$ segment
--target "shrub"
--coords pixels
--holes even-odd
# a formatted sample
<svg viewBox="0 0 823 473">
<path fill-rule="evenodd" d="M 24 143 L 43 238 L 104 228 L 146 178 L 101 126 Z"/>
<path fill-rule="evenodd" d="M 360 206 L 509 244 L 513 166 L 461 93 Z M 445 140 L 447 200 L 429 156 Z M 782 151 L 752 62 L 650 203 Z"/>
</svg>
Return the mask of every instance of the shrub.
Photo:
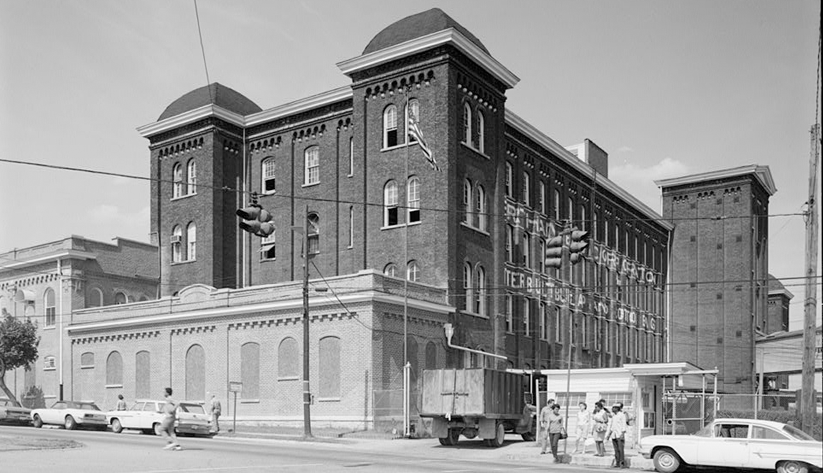
<svg viewBox="0 0 823 473">
<path fill-rule="evenodd" d="M 31 409 L 42 408 L 46 408 L 44 395 L 42 389 L 37 386 L 33 385 L 29 387 L 27 392 L 22 396 L 21 403 L 24 407 Z"/>
</svg>

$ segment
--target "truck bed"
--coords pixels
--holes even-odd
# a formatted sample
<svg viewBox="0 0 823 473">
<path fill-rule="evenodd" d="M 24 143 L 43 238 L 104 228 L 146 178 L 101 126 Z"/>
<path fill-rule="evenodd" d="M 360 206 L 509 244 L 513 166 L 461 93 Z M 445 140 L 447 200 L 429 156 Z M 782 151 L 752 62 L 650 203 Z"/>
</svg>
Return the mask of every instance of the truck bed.
<svg viewBox="0 0 823 473">
<path fill-rule="evenodd" d="M 522 416 L 523 410 L 523 375 L 485 368 L 473 368 L 471 369 L 447 369 L 423 370 L 423 389 L 420 415 L 424 417 L 483 417 L 493 419 L 510 419 Z"/>
</svg>

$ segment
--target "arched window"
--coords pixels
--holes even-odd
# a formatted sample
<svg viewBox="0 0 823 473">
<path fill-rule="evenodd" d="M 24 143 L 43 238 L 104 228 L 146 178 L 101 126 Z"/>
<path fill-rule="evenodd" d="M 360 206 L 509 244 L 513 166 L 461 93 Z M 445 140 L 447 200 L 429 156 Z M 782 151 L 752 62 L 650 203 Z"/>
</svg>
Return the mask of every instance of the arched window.
<svg viewBox="0 0 823 473">
<path fill-rule="evenodd" d="M 539 193 L 538 197 L 539 199 L 538 206 L 541 213 L 545 215 L 547 212 L 547 202 L 546 185 L 544 181 L 540 180 L 539 185 Z"/>
<path fill-rule="evenodd" d="M 407 195 L 407 223 L 421 222 L 420 203 L 420 182 L 419 178 L 415 176 L 410 178 L 408 182 Z"/>
<path fill-rule="evenodd" d="M 426 345 L 425 352 L 425 369 L 437 369 L 437 350 L 436 346 L 433 342 L 429 341 Z"/>
<path fill-rule="evenodd" d="M 173 168 L 172 175 L 173 173 L 173 194 L 172 198 L 178 198 L 183 196 L 183 189 L 184 185 L 183 178 L 183 169 L 181 163 L 176 163 Z"/>
<path fill-rule="evenodd" d="M 474 297 L 475 297 L 474 304 L 474 312 L 481 315 L 486 315 L 486 281 L 485 270 L 480 264 L 475 268 Z"/>
<path fill-rule="evenodd" d="M 314 255 L 320 253 L 320 222 L 319 215 L 315 213 L 310 213 L 308 217 L 308 247 L 308 253 Z"/>
<path fill-rule="evenodd" d="M 507 262 L 514 263 L 514 250 L 513 245 L 514 241 L 514 229 L 512 225 L 507 225 L 506 238 L 506 252 Z"/>
<path fill-rule="evenodd" d="M 319 397 L 327 399 L 335 399 L 340 397 L 341 387 L 341 347 L 340 338 L 332 336 L 328 336 L 320 339 L 319 344 Z"/>
<path fill-rule="evenodd" d="M 261 166 L 261 174 L 262 178 L 261 187 L 263 194 L 269 194 L 276 192 L 275 159 L 270 157 L 262 161 Z"/>
<path fill-rule="evenodd" d="M 45 291 L 44 297 L 45 317 L 45 326 L 48 327 L 56 325 L 56 315 L 55 292 L 53 289 L 49 288 Z"/>
<path fill-rule="evenodd" d="M 556 220 L 560 220 L 560 193 L 559 189 L 554 189 L 554 194 L 553 209 L 554 219 Z"/>
<path fill-rule="evenodd" d="M 410 99 L 407 106 L 405 119 L 406 131 L 407 140 L 411 143 L 417 141 L 413 135 L 409 133 L 409 125 L 410 119 L 416 123 L 419 123 L 419 103 L 417 99 Z"/>
<path fill-rule="evenodd" d="M 182 248 L 182 227 L 178 225 L 173 228 L 171 239 L 172 263 L 177 263 L 183 261 Z"/>
<path fill-rule="evenodd" d="M 512 165 L 508 162 L 506 162 L 505 167 L 505 176 L 506 196 L 513 198 L 513 181 L 512 183 L 513 175 L 513 170 Z"/>
<path fill-rule="evenodd" d="M 185 378 L 186 382 L 185 399 L 195 401 L 205 400 L 205 375 L 206 371 L 205 360 L 205 353 L 203 347 L 198 344 L 194 344 L 188 349 L 185 359 Z"/>
<path fill-rule="evenodd" d="M 546 271 L 545 260 L 546 256 L 546 240 L 541 237 L 539 244 L 539 252 L 536 258 L 538 263 L 538 268 L 540 273 L 545 273 Z"/>
<path fill-rule="evenodd" d="M 468 103 L 464 103 L 463 124 L 464 131 L 463 136 L 463 142 L 468 145 L 472 147 L 472 113 L 470 105 Z"/>
<path fill-rule="evenodd" d="M 109 354 L 106 363 L 106 386 L 121 385 L 122 387 L 123 381 L 123 372 L 122 357 L 119 352 L 114 351 Z"/>
<path fill-rule="evenodd" d="M 397 273 L 397 268 L 395 264 L 393 263 L 388 263 L 384 268 L 383 273 L 388 276 L 395 277 L 396 277 Z"/>
<path fill-rule="evenodd" d="M 487 231 L 487 222 L 486 199 L 485 191 L 482 185 L 477 185 L 476 190 L 476 202 L 475 207 L 477 214 L 477 226 L 480 230 Z"/>
<path fill-rule="evenodd" d="M 260 365 L 260 345 L 252 342 L 241 345 L 241 380 L 243 387 L 241 395 L 245 399 L 259 399 Z"/>
<path fill-rule="evenodd" d="M 319 183 L 319 146 L 312 146 L 314 147 L 307 148 L 304 153 L 305 160 L 305 179 L 304 184 L 307 185 L 315 184 Z"/>
<path fill-rule="evenodd" d="M 151 366 L 150 353 L 147 351 L 140 351 L 136 353 L 135 362 L 135 398 L 147 398 L 151 397 L 152 390 L 151 383 Z"/>
<path fill-rule="evenodd" d="M 465 300 L 465 311 L 472 311 L 473 302 L 472 285 L 472 267 L 470 262 L 464 263 L 463 280 L 463 284 Z"/>
<path fill-rule="evenodd" d="M 531 205 L 530 196 L 531 198 L 531 177 L 528 172 L 524 172 L 523 177 L 523 201 L 525 205 L 530 207 Z"/>
<path fill-rule="evenodd" d="M 419 282 L 419 268 L 417 262 L 414 260 L 410 260 L 407 265 L 407 279 L 412 282 Z"/>
<path fill-rule="evenodd" d="M 102 290 L 98 288 L 90 288 L 88 295 L 88 300 L 86 306 L 89 307 L 100 307 L 104 305 L 104 301 L 103 294 Z"/>
<path fill-rule="evenodd" d="M 473 195 L 472 188 L 472 184 L 469 179 L 465 179 L 464 184 L 463 194 L 464 216 L 463 221 L 471 225 L 472 203 L 473 202 L 472 195 Z"/>
<path fill-rule="evenodd" d="M 398 145 L 397 122 L 397 110 L 395 105 L 390 105 L 383 111 L 383 147 L 386 148 L 392 147 Z"/>
<path fill-rule="evenodd" d="M 196 225 L 194 222 L 190 222 L 187 228 L 187 260 L 196 260 L 196 242 L 197 238 L 196 233 Z"/>
<path fill-rule="evenodd" d="M 384 220 L 383 225 L 387 227 L 397 225 L 398 223 L 398 190 L 396 181 L 390 179 L 384 186 Z"/>
<path fill-rule="evenodd" d="M 477 127 L 478 145 L 478 149 L 481 153 L 485 153 L 485 122 L 483 112 L 478 110 L 477 117 Z"/>
<path fill-rule="evenodd" d="M 278 379 L 298 379 L 299 367 L 302 366 L 297 342 L 293 337 L 288 337 L 282 340 L 278 348 Z"/>
<path fill-rule="evenodd" d="M 196 185 L 197 181 L 196 172 L 196 163 L 194 157 L 188 161 L 187 168 L 187 194 L 196 194 Z"/>
<path fill-rule="evenodd" d="M 128 303 L 128 298 L 126 294 L 120 291 L 119 291 L 115 293 L 114 304 L 116 305 L 120 305 Z"/>
</svg>

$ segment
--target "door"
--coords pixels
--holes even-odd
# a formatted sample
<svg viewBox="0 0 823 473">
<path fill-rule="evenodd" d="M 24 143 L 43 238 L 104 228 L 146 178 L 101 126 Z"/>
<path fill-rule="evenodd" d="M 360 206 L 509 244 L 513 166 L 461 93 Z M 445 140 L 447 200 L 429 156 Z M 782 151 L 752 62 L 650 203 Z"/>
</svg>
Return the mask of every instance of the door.
<svg viewBox="0 0 823 473">
<path fill-rule="evenodd" d="M 750 428 L 749 424 L 717 422 L 714 426 L 712 437 L 703 438 L 701 443 L 698 447 L 698 466 L 714 466 L 741 467 L 749 461 L 749 432 Z"/>
<path fill-rule="evenodd" d="M 140 417 L 142 408 L 145 403 L 141 402 L 137 402 L 129 410 L 118 412 L 117 414 L 122 426 L 129 429 L 135 429 L 140 428 Z"/>
<path fill-rule="evenodd" d="M 784 434 L 769 427 L 756 425 L 752 427 L 751 437 L 749 445 L 750 449 L 748 462 L 745 466 L 749 468 L 768 469 L 772 469 L 778 460 L 785 457 L 790 445 L 791 439 Z"/>
<path fill-rule="evenodd" d="M 63 424 L 64 420 L 63 414 L 66 409 L 66 402 L 57 402 L 49 409 L 45 409 L 41 411 L 42 415 L 41 419 L 44 423 L 57 424 Z"/>
</svg>

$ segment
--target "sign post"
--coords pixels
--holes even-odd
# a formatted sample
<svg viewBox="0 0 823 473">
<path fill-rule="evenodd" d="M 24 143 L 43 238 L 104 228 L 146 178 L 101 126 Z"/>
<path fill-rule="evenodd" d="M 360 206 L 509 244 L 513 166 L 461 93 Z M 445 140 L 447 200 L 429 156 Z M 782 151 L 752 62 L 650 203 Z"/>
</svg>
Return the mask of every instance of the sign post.
<svg viewBox="0 0 823 473">
<path fill-rule="evenodd" d="M 233 381 L 229 381 L 229 391 L 234 394 L 233 413 L 233 431 L 236 435 L 236 414 L 237 398 L 237 394 L 242 391 L 242 382 Z"/>
</svg>

